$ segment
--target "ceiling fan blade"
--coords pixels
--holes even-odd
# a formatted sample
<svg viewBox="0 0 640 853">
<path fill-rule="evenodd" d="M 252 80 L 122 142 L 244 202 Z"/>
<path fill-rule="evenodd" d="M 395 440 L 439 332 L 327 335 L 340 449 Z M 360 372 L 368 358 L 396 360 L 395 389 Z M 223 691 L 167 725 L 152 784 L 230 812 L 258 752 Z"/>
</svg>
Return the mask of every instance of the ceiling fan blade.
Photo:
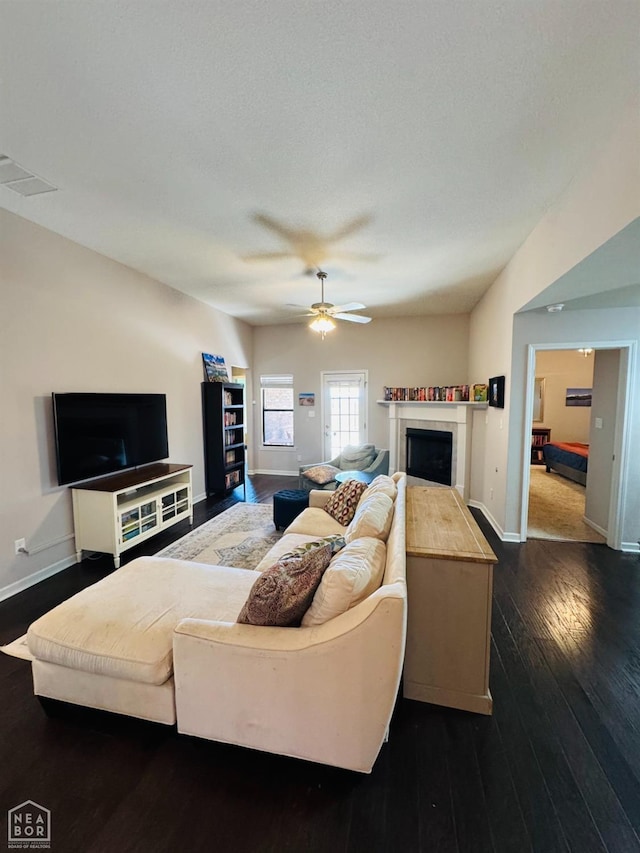
<svg viewBox="0 0 640 853">
<path fill-rule="evenodd" d="M 331 257 L 336 260 L 346 261 L 367 262 L 377 262 L 383 257 L 381 254 L 373 253 L 367 253 L 345 252 L 336 250 L 331 252 Z"/>
<path fill-rule="evenodd" d="M 361 315 L 340 313 L 336 314 L 331 313 L 331 316 L 336 319 L 349 321 L 356 323 L 365 324 L 371 322 L 372 318 Z"/>
<path fill-rule="evenodd" d="M 262 253 L 254 253 L 242 256 L 242 260 L 251 262 L 256 261 L 279 259 L 296 257 L 297 256 L 290 252 L 266 252 Z"/>
<path fill-rule="evenodd" d="M 272 217 L 266 214 L 260 213 L 255 213 L 253 216 L 253 221 L 274 232 L 289 242 L 294 242 L 298 235 L 298 232 L 277 221 Z"/>
<path fill-rule="evenodd" d="M 351 220 L 327 237 L 327 242 L 336 242 L 341 240 L 363 228 L 371 222 L 372 218 L 370 215 L 366 214 Z"/>
<path fill-rule="evenodd" d="M 353 302 L 342 305 L 334 306 L 331 307 L 330 312 L 334 315 L 339 312 L 342 313 L 352 311 L 363 310 L 366 306 L 364 304 Z"/>
</svg>

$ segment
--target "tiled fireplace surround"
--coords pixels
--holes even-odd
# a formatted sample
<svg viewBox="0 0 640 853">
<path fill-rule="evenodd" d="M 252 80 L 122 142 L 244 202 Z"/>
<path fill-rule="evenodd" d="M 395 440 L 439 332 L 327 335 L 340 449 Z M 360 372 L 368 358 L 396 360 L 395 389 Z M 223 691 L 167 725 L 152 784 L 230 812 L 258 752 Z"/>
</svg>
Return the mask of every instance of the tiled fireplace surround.
<svg viewBox="0 0 640 853">
<path fill-rule="evenodd" d="M 486 408 L 486 404 L 468 403 L 386 402 L 378 401 L 382 404 L 389 407 L 389 432 L 390 472 L 405 470 L 406 462 L 406 428 L 438 430 L 452 432 L 452 484 L 464 498 L 468 500 L 469 492 L 471 453 L 471 432 L 473 412 L 474 408 Z"/>
</svg>

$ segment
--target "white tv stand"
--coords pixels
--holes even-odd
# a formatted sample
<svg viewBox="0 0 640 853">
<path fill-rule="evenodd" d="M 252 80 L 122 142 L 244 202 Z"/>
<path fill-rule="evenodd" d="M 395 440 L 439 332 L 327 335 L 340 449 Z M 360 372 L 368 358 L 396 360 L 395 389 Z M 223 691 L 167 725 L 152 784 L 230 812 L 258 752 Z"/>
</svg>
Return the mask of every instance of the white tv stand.
<svg viewBox="0 0 640 853">
<path fill-rule="evenodd" d="M 171 463 L 155 463 L 141 468 L 98 479 L 72 488 L 76 557 L 80 563 L 83 549 L 113 554 L 115 568 L 119 568 L 121 553 L 188 517 L 193 524 L 191 466 Z"/>
</svg>

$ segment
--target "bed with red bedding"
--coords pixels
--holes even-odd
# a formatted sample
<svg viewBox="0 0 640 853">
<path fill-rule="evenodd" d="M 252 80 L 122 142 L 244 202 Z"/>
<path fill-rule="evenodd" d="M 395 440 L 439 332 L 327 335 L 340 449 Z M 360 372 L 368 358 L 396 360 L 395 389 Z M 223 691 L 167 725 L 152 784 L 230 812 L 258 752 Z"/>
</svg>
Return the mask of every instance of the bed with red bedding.
<svg viewBox="0 0 640 853">
<path fill-rule="evenodd" d="M 585 486 L 588 466 L 589 445 L 575 442 L 550 442 L 543 445 L 542 450 L 547 473 L 554 471 Z"/>
</svg>

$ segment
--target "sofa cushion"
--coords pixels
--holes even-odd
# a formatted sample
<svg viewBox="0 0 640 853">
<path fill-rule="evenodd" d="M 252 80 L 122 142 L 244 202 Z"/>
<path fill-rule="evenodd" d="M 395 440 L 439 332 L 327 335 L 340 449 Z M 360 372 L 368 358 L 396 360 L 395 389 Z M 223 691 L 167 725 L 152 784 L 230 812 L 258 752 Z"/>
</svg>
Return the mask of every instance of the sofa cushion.
<svg viewBox="0 0 640 853">
<path fill-rule="evenodd" d="M 173 672 L 173 629 L 184 618 L 214 619 L 233 622 L 256 578 L 255 572 L 249 570 L 207 565 L 156 557 L 143 557 L 133 561 L 54 608 L 31 625 L 28 632 L 28 649 L 38 659 L 87 672 L 157 685 L 165 682 Z"/>
<path fill-rule="evenodd" d="M 331 482 L 335 479 L 335 475 L 340 472 L 340 469 L 331 465 L 317 465 L 302 472 L 302 475 L 309 480 L 319 485 L 325 485 Z"/>
<path fill-rule="evenodd" d="M 376 493 L 382 493 L 388 495 L 394 502 L 397 495 L 397 488 L 395 480 L 390 476 L 382 474 L 374 478 L 365 491 L 363 496 L 369 496 Z"/>
<path fill-rule="evenodd" d="M 310 535 L 317 538 L 332 534 L 344 534 L 346 528 L 326 513 L 324 509 L 313 507 L 309 507 L 302 512 L 285 530 L 285 534 L 293 533 Z"/>
<path fill-rule="evenodd" d="M 294 547 L 283 555 L 284 558 L 303 555 L 312 550 L 323 547 L 327 545 L 330 547 L 332 557 L 345 547 L 346 543 L 343 535 L 337 534 L 330 534 L 330 535 L 316 539 L 309 540 Z"/>
<path fill-rule="evenodd" d="M 276 564 L 259 575 L 252 588 L 246 601 L 237 618 L 237 622 L 261 626 L 278 626 L 283 627 L 298 626 L 304 614 L 310 605 L 323 574 L 331 559 L 331 546 L 327 544 L 320 548 L 311 550 L 301 555 L 281 558 Z"/>
<path fill-rule="evenodd" d="M 318 541 L 318 537 L 311 534 L 284 534 L 269 550 L 255 567 L 255 571 L 262 572 L 274 565 L 281 557 L 299 547 L 309 542 Z"/>
<path fill-rule="evenodd" d="M 309 627 L 322 624 L 353 607 L 362 601 L 380 586 L 384 574 L 386 559 L 386 545 L 379 539 L 364 537 L 347 544 L 332 560 L 324 574 L 310 606 L 302 620 L 302 626 Z"/>
<path fill-rule="evenodd" d="M 346 446 L 340 454 L 340 468 L 343 470 L 363 470 L 369 466 L 373 462 L 376 455 L 375 447 L 372 443 L 359 446 L 353 445 Z"/>
<path fill-rule="evenodd" d="M 394 503 L 386 494 L 376 493 L 369 496 L 363 496 L 359 503 L 353 520 L 347 528 L 345 538 L 347 542 L 363 537 L 372 537 L 386 541 L 391 527 L 394 508 Z"/>
<path fill-rule="evenodd" d="M 325 512 L 326 512 L 342 525 L 346 527 L 352 520 L 355 514 L 357 506 L 361 496 L 367 487 L 365 483 L 352 479 L 340 484 L 340 485 L 331 495 L 324 507 Z"/>
</svg>

